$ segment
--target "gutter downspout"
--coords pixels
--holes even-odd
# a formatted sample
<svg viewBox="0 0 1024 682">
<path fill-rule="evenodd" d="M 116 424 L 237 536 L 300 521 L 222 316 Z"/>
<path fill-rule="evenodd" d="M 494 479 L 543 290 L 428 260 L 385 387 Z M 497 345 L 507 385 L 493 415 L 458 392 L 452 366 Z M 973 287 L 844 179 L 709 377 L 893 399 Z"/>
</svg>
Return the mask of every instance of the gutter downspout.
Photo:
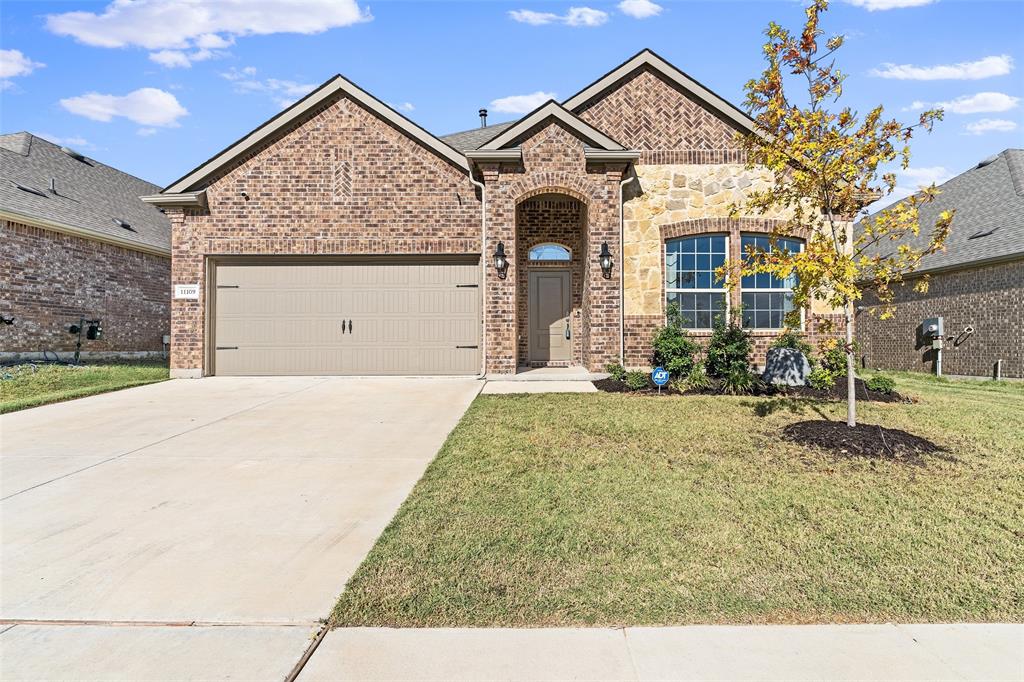
<svg viewBox="0 0 1024 682">
<path fill-rule="evenodd" d="M 484 184 L 473 178 L 473 164 L 470 160 L 468 175 L 470 182 L 480 190 L 482 207 L 481 212 L 481 259 L 480 263 L 481 273 L 481 321 L 482 325 L 481 342 L 481 358 L 480 377 L 484 378 L 486 374 L 487 340 L 486 307 L 487 294 L 486 263 L 487 254 L 486 241 L 487 234 L 486 227 L 486 196 Z"/>
<path fill-rule="evenodd" d="M 624 269 L 625 265 L 624 250 L 624 208 L 623 195 L 625 185 L 630 183 L 637 179 L 635 175 L 631 175 L 619 183 L 619 211 L 620 215 L 619 252 L 621 263 L 619 268 L 620 290 L 620 344 L 619 365 L 625 367 L 624 342 Z"/>
</svg>

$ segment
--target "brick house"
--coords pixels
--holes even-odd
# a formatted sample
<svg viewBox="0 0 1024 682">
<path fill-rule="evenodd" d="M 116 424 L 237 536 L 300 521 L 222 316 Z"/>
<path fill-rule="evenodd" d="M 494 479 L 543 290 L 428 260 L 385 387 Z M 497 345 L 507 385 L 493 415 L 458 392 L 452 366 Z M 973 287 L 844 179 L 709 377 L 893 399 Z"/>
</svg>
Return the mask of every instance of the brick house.
<svg viewBox="0 0 1024 682">
<path fill-rule="evenodd" d="M 953 228 L 944 250 L 926 257 L 919 268 L 896 293 L 894 317 L 882 321 L 873 311 L 878 301 L 867 295 L 856 313 L 855 328 L 864 363 L 870 367 L 935 372 L 936 355 L 931 338 L 920 329 L 924 319 L 942 317 L 944 322 L 943 374 L 992 377 L 999 362 L 1002 376 L 1024 378 L 1024 149 L 1007 149 L 943 184 L 937 200 L 920 211 L 922 228 L 934 224 L 938 211 L 956 208 Z M 929 275 L 929 290 L 923 294 L 912 290 L 917 277 Z M 927 229 L 922 229 L 918 247 L 926 245 Z"/>
<path fill-rule="evenodd" d="M 748 116 L 647 49 L 562 102 L 550 101 L 518 120 L 437 138 L 339 75 L 147 201 L 164 208 L 172 224 L 172 283 L 196 286 L 196 296 L 172 300 L 172 374 L 180 377 L 216 374 L 449 374 L 510 373 L 527 366 L 582 366 L 598 372 L 610 361 L 640 367 L 649 365 L 651 333 L 664 322 L 668 303 L 678 306 L 696 338 L 707 338 L 716 311 L 743 306 L 743 319 L 757 341 L 759 363 L 791 304 L 786 282 L 769 277 L 753 278 L 730 290 L 712 278 L 714 268 L 778 226 L 777 216 L 728 217 L 729 204 L 771 176 L 747 169 L 735 135 L 751 130 Z M 833 333 L 842 335 L 842 316 L 815 305 L 804 314 L 805 333 L 814 341 L 822 321 L 839 322 Z M 792 235 L 791 248 L 800 248 L 800 235 Z"/>
<path fill-rule="evenodd" d="M 137 356 L 163 353 L 170 326 L 170 223 L 160 210 L 141 201 L 139 197 L 157 191 L 159 187 L 26 132 L 0 135 L 0 242 L 4 250 L 0 265 L 0 360 L 33 359 L 49 352 L 74 352 L 76 339 L 67 329 L 82 318 L 102 320 L 102 338 L 82 344 L 84 357 Z"/>
</svg>

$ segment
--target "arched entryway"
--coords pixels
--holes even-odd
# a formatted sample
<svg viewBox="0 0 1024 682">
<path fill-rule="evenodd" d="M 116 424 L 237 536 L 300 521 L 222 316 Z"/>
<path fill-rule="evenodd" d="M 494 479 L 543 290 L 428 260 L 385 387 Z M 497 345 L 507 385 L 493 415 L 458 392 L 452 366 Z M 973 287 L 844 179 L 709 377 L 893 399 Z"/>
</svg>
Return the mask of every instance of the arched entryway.
<svg viewBox="0 0 1024 682">
<path fill-rule="evenodd" d="M 528 197 L 516 205 L 517 363 L 519 367 L 558 366 L 584 365 L 585 329 L 583 322 L 583 294 L 587 273 L 586 263 L 587 205 L 579 199 L 568 194 L 553 191 Z"/>
</svg>

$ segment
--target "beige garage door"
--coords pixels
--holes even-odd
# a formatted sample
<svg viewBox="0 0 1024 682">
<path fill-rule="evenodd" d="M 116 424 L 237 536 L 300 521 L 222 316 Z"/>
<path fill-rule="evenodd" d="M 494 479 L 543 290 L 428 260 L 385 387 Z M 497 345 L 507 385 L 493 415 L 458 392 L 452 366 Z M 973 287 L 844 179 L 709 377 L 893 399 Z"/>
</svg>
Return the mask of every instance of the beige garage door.
<svg viewBox="0 0 1024 682">
<path fill-rule="evenodd" d="M 479 371 L 480 295 L 477 263 L 427 263 L 408 260 L 376 263 L 287 263 L 219 264 L 215 270 L 214 374 L 222 375 L 411 375 L 474 374 Z"/>
</svg>

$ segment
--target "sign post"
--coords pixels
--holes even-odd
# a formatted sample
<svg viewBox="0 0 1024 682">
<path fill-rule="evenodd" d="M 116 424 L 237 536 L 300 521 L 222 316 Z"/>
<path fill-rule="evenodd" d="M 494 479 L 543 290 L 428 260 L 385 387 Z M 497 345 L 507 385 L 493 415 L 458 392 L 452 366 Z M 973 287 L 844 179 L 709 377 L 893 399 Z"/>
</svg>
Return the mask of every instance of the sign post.
<svg viewBox="0 0 1024 682">
<path fill-rule="evenodd" d="M 661 392 L 661 387 L 667 384 L 670 376 L 668 371 L 661 367 L 656 367 L 652 372 L 651 377 L 653 382 L 658 388 L 659 395 Z"/>
</svg>

